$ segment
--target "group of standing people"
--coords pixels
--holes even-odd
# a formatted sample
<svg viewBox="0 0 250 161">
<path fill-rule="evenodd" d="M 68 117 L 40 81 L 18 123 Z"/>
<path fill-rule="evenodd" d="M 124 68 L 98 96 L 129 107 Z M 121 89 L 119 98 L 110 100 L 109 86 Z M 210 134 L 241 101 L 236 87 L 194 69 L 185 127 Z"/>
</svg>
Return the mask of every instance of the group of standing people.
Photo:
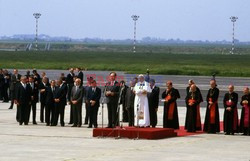
<svg viewBox="0 0 250 161">
<path fill-rule="evenodd" d="M 139 75 L 138 80 L 136 79 L 130 82 L 130 87 L 127 87 L 125 97 L 125 108 L 128 113 L 129 126 L 152 127 L 156 127 L 157 123 L 157 115 L 159 99 L 159 87 L 155 86 L 155 79 L 150 79 L 147 83 L 145 80 L 143 75 Z M 185 124 L 185 129 L 189 132 L 203 131 L 209 133 L 215 133 L 220 132 L 219 105 L 218 107 L 219 90 L 217 87 L 216 80 L 212 79 L 210 82 L 210 88 L 206 96 L 207 105 L 203 130 L 202 128 L 200 112 L 200 103 L 204 101 L 200 89 L 196 85 L 193 80 L 189 80 L 189 84 L 186 90 L 186 96 L 185 100 L 187 109 Z M 238 117 L 238 110 L 237 106 L 238 102 L 238 94 L 234 90 L 234 86 L 229 84 L 228 91 L 223 98 L 224 112 L 224 121 L 223 123 L 225 135 L 234 135 L 234 133 L 243 133 L 243 135 L 250 135 L 250 96 L 248 87 L 244 87 L 243 95 L 240 101 L 242 108 L 240 123 Z M 164 90 L 161 96 L 164 103 L 163 116 L 163 128 L 170 128 L 179 129 L 179 123 L 177 101 L 180 97 L 179 91 L 173 87 L 172 81 L 166 81 L 166 90 Z"/>
<path fill-rule="evenodd" d="M 157 127 L 157 114 L 160 101 L 164 102 L 163 117 L 163 128 L 170 128 L 179 129 L 179 124 L 177 100 L 180 96 L 179 91 L 173 87 L 172 81 L 166 81 L 166 88 L 161 95 L 160 99 L 160 88 L 156 86 L 155 80 L 149 78 L 148 74 L 146 78 L 142 75 L 132 79 L 127 87 L 124 81 L 118 82 L 116 79 L 117 75 L 114 71 L 109 74 L 109 80 L 106 84 L 103 91 L 97 86 L 97 82 L 91 77 L 87 77 L 87 85 L 83 85 L 84 74 L 80 68 L 69 68 L 69 74 L 65 77 L 63 72 L 59 79 L 50 81 L 45 72 L 42 72 L 41 76 L 33 69 L 32 74 L 28 71 L 26 75 L 21 76 L 15 68 L 12 74 L 5 70 L 0 70 L 0 84 L 1 90 L 0 95 L 3 102 L 11 101 L 10 106 L 12 110 L 14 102 L 17 106 L 17 110 L 16 119 L 21 126 L 23 124 L 28 125 L 30 119 L 31 109 L 32 111 L 32 120 L 33 124 L 37 124 L 36 119 L 36 105 L 40 100 L 40 121 L 45 122 L 47 126 L 57 126 L 60 116 L 60 125 L 65 127 L 64 116 L 66 104 L 70 105 L 70 115 L 69 124 L 72 124 L 72 127 L 82 127 L 82 110 L 84 102 L 86 113 L 84 120 L 84 124 L 88 124 L 89 128 L 98 127 L 97 117 L 100 104 L 104 103 L 104 99 L 101 100 L 102 92 L 106 99 L 108 114 L 108 124 L 107 128 L 113 128 L 119 125 L 120 121 L 127 122 L 129 126 L 148 127 Z M 229 85 L 227 94 L 225 94 L 223 102 L 225 110 L 224 115 L 224 130 L 227 135 L 241 132 L 245 135 L 250 135 L 250 96 L 248 87 L 244 88 L 244 94 L 239 102 L 242 107 L 241 119 L 239 124 L 238 117 L 238 111 L 237 107 L 238 101 L 238 94 L 234 92 L 234 85 Z M 193 80 L 189 80 L 189 84 L 186 90 L 186 98 L 185 98 L 187 110 L 185 124 L 185 129 L 189 132 L 194 132 L 202 130 L 200 111 L 200 103 L 204 101 L 199 88 L 196 85 Z M 212 78 L 206 98 L 207 105 L 203 131 L 210 133 L 215 133 L 220 131 L 219 107 L 218 106 L 219 90 L 217 87 L 216 81 Z M 120 117 L 120 111 L 123 111 Z M 8 84 L 7 88 L 5 84 Z"/>
</svg>

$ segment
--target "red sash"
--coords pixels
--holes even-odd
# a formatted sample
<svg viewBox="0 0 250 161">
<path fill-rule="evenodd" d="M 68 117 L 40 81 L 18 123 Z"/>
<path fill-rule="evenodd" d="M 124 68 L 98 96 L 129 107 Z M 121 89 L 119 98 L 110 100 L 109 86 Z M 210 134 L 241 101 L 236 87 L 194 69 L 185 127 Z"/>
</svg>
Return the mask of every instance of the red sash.
<svg viewBox="0 0 250 161">
<path fill-rule="evenodd" d="M 170 103 L 169 108 L 167 119 L 170 120 L 174 119 L 173 118 L 174 110 L 175 106 L 175 102 L 171 102 L 173 103 Z M 169 101 L 171 99 L 171 95 L 167 95 L 165 99 L 167 101 Z"/>
<path fill-rule="evenodd" d="M 230 103 L 230 101 L 226 101 L 226 105 L 229 107 L 233 106 L 234 104 L 235 103 L 231 101 Z"/>
<path fill-rule="evenodd" d="M 237 130 L 238 124 L 238 112 L 237 107 L 234 108 L 234 112 L 233 125 L 233 130 Z"/>
<path fill-rule="evenodd" d="M 211 124 L 215 124 L 215 118 L 216 112 L 216 108 L 217 100 L 215 103 L 214 101 L 212 105 L 210 105 L 210 122 Z M 212 98 L 209 98 L 209 102 L 212 102 Z"/>
<path fill-rule="evenodd" d="M 190 99 L 189 98 L 188 103 L 194 103 L 192 104 L 196 103 L 196 100 L 192 99 Z"/>
<path fill-rule="evenodd" d="M 249 108 L 250 108 L 246 103 L 244 106 L 243 104 L 244 112 L 244 127 L 247 128 L 249 127 L 249 118 L 250 120 L 249 115 L 249 111 L 250 113 Z"/>
</svg>

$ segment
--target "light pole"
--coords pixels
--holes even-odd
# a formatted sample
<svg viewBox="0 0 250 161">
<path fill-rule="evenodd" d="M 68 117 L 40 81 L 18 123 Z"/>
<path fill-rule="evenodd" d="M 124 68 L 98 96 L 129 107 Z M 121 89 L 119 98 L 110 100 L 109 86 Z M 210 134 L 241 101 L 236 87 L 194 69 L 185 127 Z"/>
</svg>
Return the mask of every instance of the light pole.
<svg viewBox="0 0 250 161">
<path fill-rule="evenodd" d="M 134 41 L 133 45 L 134 43 L 133 51 L 135 54 L 136 50 L 136 22 L 139 18 L 139 16 L 135 15 L 133 15 L 131 16 L 134 22 Z"/>
<path fill-rule="evenodd" d="M 230 19 L 233 24 L 233 28 L 232 37 L 232 48 L 230 52 L 232 54 L 234 54 L 235 44 L 235 23 L 238 18 L 239 17 L 233 16 L 231 16 Z"/>
<path fill-rule="evenodd" d="M 36 21 L 36 34 L 35 39 L 36 45 L 35 46 L 37 51 L 38 49 L 38 19 L 40 18 L 41 14 L 39 13 L 34 13 L 33 16 L 35 17 Z"/>
</svg>

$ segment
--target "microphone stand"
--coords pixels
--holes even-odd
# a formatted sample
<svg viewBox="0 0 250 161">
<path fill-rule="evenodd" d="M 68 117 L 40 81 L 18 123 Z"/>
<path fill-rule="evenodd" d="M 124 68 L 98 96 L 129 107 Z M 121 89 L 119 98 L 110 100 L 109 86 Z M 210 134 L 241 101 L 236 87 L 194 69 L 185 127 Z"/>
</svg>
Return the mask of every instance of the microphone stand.
<svg viewBox="0 0 250 161">
<path fill-rule="evenodd" d="M 104 131 L 103 133 L 104 125 L 104 105 L 105 99 L 106 87 L 108 86 L 105 85 L 103 93 L 104 97 L 103 95 L 101 103 L 102 105 L 102 132 L 101 136 L 98 137 L 100 138 L 104 138 Z"/>
</svg>

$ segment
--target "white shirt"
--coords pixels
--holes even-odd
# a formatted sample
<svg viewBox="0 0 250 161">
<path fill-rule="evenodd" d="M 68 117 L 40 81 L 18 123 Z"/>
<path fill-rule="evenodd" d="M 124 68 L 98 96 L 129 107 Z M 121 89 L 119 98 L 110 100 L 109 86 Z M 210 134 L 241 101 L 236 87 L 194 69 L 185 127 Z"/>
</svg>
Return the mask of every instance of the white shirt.
<svg viewBox="0 0 250 161">
<path fill-rule="evenodd" d="M 25 84 L 21 82 L 22 86 L 26 89 L 26 84 Z"/>
</svg>

